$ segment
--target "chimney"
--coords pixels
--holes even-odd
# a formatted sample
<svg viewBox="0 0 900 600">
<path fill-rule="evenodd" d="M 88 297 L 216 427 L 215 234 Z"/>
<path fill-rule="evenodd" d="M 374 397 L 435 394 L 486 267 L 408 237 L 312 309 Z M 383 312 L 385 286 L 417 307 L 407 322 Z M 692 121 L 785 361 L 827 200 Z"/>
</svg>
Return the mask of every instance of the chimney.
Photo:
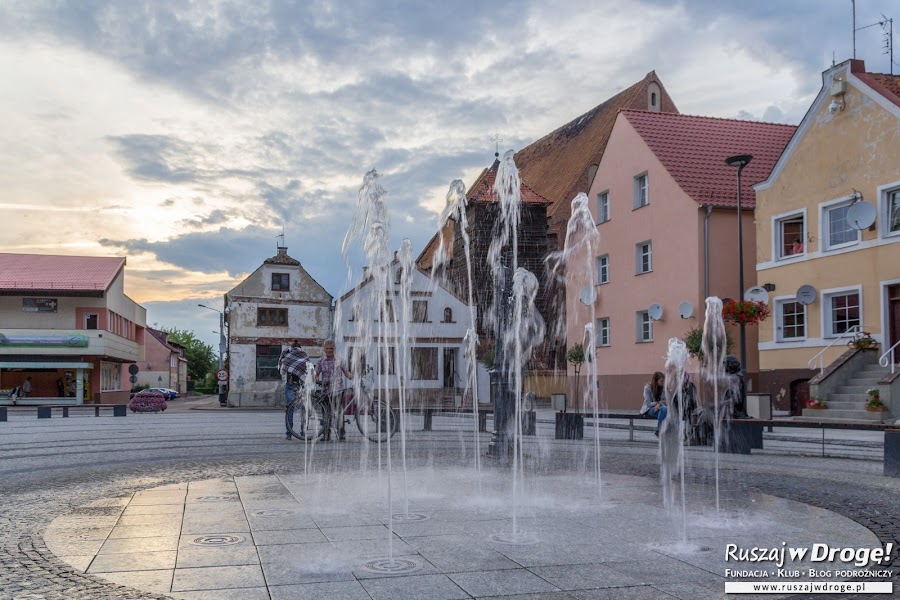
<svg viewBox="0 0 900 600">
<path fill-rule="evenodd" d="M 368 266 L 364 266 L 363 269 L 363 279 L 365 280 L 368 276 L 369 267 Z"/>
<path fill-rule="evenodd" d="M 277 256 L 287 256 L 287 247 L 283 246 L 278 246 L 277 249 Z"/>
</svg>

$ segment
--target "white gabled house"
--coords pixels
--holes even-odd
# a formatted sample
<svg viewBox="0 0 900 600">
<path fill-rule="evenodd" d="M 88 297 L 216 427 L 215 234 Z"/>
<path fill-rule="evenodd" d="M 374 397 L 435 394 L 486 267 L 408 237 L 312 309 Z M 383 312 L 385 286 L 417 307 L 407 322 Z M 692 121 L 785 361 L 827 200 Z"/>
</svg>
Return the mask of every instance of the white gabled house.
<svg viewBox="0 0 900 600">
<path fill-rule="evenodd" d="M 412 409 L 420 406 L 471 407 L 471 393 L 463 394 L 468 386 L 468 367 L 465 336 L 472 325 L 470 306 L 441 284 L 435 284 L 429 274 L 414 266 L 409 284 L 409 306 L 402 310 L 401 278 L 402 266 L 395 259 L 390 266 L 386 310 L 372 311 L 370 307 L 375 286 L 371 277 L 365 272 L 361 283 L 340 298 L 337 313 L 340 322 L 336 323 L 338 351 L 350 365 L 355 354 L 366 348 L 364 364 L 374 367 L 374 380 L 379 392 L 392 398 L 392 404 L 396 404 L 401 376 L 406 372 L 407 406 Z M 479 403 L 489 400 L 486 384 L 483 393 L 479 391 Z M 479 379 L 487 380 L 486 369 L 480 365 Z M 379 352 L 393 356 L 387 361 L 375 355 Z M 408 369 L 398 368 L 399 361 L 405 358 Z M 378 346 L 370 341 L 374 338 Z"/>
<path fill-rule="evenodd" d="M 322 356 L 321 344 L 330 337 L 333 329 L 333 297 L 309 275 L 299 262 L 288 255 L 286 247 L 278 247 L 276 256 L 268 259 L 248 277 L 225 295 L 225 313 L 227 321 L 229 367 L 228 406 L 277 406 L 283 403 L 283 388 L 278 363 L 281 350 L 297 339 L 312 358 Z"/>
</svg>

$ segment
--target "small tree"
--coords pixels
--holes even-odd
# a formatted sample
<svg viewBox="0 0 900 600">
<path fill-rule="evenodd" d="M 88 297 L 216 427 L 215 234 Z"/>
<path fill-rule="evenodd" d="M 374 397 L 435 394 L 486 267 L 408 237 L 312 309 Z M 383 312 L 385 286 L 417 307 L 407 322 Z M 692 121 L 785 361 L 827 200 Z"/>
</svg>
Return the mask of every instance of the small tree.
<svg viewBox="0 0 900 600">
<path fill-rule="evenodd" d="M 579 388 L 579 377 L 581 366 L 585 361 L 585 355 L 583 346 L 581 344 L 577 344 L 569 349 L 566 354 L 566 358 L 569 363 L 573 365 L 575 376 L 575 390 L 574 394 L 576 398 L 578 398 Z"/>
</svg>

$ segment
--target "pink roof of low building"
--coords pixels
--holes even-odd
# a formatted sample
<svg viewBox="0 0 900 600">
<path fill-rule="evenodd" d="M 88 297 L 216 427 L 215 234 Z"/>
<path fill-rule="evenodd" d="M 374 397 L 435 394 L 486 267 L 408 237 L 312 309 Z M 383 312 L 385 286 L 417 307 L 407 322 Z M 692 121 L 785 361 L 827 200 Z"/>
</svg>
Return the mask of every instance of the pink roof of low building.
<svg viewBox="0 0 900 600">
<path fill-rule="evenodd" d="M 755 208 L 755 194 L 752 185 L 766 179 L 797 128 L 791 125 L 633 110 L 623 110 L 622 114 L 640 135 L 685 193 L 701 204 L 728 208 L 737 206 L 737 168 L 725 165 L 725 158 L 749 153 L 754 158 L 744 169 L 742 175 L 742 207 Z"/>
<path fill-rule="evenodd" d="M 106 291 L 126 264 L 125 257 L 98 257 L 0 253 L 0 289 L 9 290 L 58 290 L 81 291 Z"/>
</svg>

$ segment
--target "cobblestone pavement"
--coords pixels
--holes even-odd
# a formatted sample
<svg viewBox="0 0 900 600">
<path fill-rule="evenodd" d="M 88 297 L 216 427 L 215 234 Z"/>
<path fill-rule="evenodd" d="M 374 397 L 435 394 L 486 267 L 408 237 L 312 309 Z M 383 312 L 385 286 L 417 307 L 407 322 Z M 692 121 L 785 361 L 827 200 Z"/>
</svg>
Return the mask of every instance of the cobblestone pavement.
<svg viewBox="0 0 900 600">
<path fill-rule="evenodd" d="M 257 413 L 178 411 L 156 415 L 129 415 L 126 419 L 84 417 L 43 421 L 16 416 L 0 427 L 0 598 L 164 598 L 109 583 L 81 573 L 54 556 L 42 540 L 49 522 L 62 514 L 95 514 L 99 508 L 90 504 L 108 497 L 125 498 L 138 491 L 161 485 L 204 479 L 260 474 L 295 474 L 303 470 L 302 444 L 282 440 L 280 413 Z M 728 489 L 756 491 L 821 507 L 847 517 L 872 531 L 882 543 L 900 544 L 900 480 L 882 477 L 879 461 L 768 456 L 721 456 L 721 481 Z M 420 464 L 470 464 L 472 450 L 467 429 L 435 419 L 436 432 L 412 432 L 408 446 Z M 593 449 L 591 442 L 556 442 L 550 432 L 541 431 L 540 442 L 529 446 L 530 470 L 552 472 L 577 470 L 592 471 Z M 650 443 L 604 442 L 601 463 L 604 472 L 658 478 L 654 446 Z M 328 461 L 335 468 L 359 465 L 358 447 L 352 442 L 345 444 L 318 445 L 319 460 Z M 690 454 L 691 481 L 713 484 L 710 452 Z M 900 560 L 896 555 L 891 565 L 895 589 L 900 589 Z M 501 468 L 487 459 L 485 468 Z"/>
</svg>

